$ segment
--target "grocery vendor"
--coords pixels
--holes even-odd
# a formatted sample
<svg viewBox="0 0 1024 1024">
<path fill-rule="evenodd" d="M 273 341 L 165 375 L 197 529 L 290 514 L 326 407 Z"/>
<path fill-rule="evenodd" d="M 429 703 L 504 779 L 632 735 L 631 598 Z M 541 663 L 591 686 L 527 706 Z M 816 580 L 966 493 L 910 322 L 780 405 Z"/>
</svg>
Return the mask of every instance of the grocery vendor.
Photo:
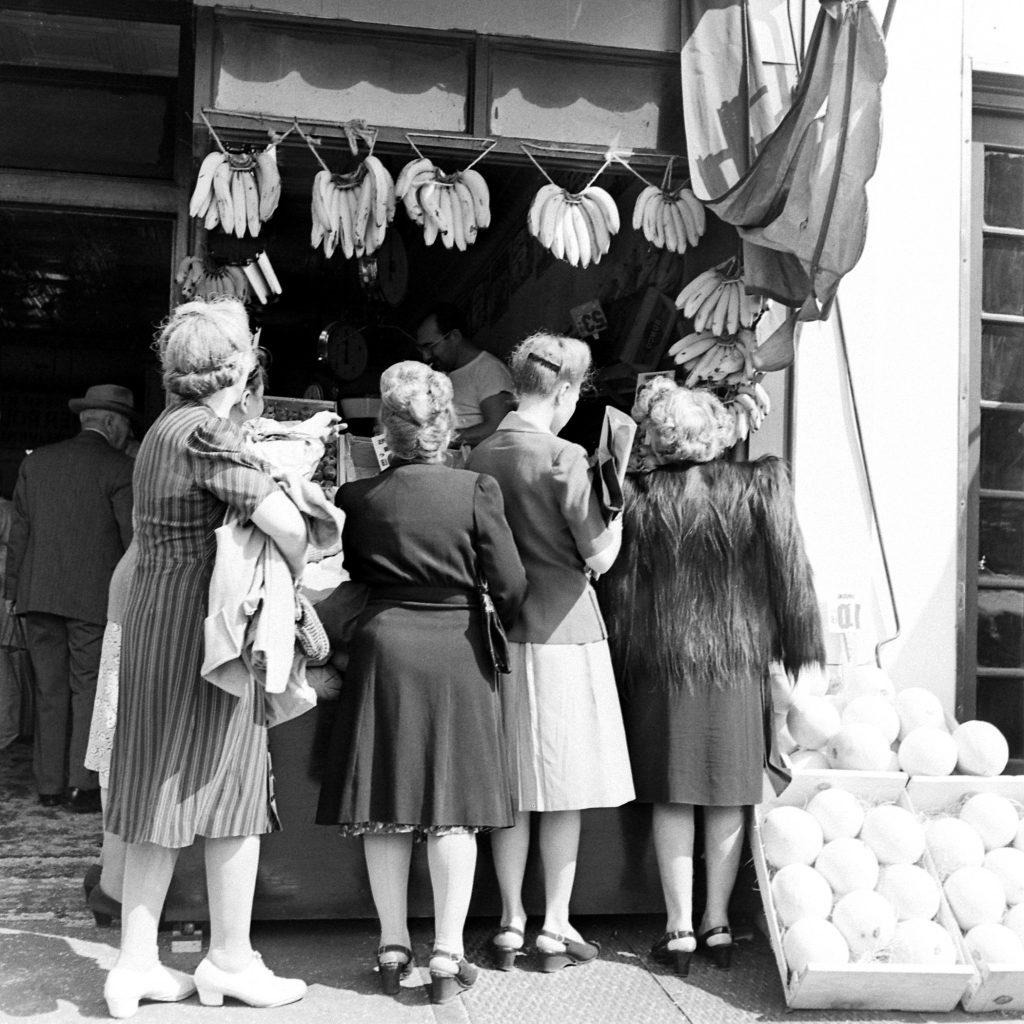
<svg viewBox="0 0 1024 1024">
<path fill-rule="evenodd" d="M 638 421 L 637 448 L 624 484 L 624 529 L 621 555 L 598 585 L 619 685 L 637 801 L 653 805 L 653 837 L 666 906 L 666 933 L 652 948 L 652 957 L 686 975 L 693 952 L 700 951 L 721 968 L 730 967 L 732 947 L 727 908 L 741 859 L 745 807 L 761 802 L 766 758 L 765 721 L 771 722 L 769 665 L 778 660 L 793 677 L 805 666 L 824 666 L 824 650 L 819 610 L 785 463 L 773 456 L 746 463 L 723 458 L 735 442 L 734 419 L 711 391 L 691 390 L 661 376 L 642 387 L 631 414 Z M 707 898 L 695 936 L 692 903 L 695 806 L 703 816 Z"/>
<path fill-rule="evenodd" d="M 469 334 L 465 312 L 451 303 L 439 303 L 431 308 L 420 321 L 416 333 L 416 347 L 421 357 L 433 367 L 447 374 L 453 386 L 456 417 L 455 444 L 474 446 L 494 432 L 503 417 L 516 406 L 510 372 L 502 361 L 474 344 Z"/>
</svg>

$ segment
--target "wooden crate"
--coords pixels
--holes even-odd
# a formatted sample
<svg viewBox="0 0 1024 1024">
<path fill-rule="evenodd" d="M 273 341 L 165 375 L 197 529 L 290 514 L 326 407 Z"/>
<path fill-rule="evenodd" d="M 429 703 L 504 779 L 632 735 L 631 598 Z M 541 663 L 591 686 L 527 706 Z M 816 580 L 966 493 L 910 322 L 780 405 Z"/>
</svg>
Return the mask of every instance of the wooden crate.
<svg viewBox="0 0 1024 1024">
<path fill-rule="evenodd" d="M 793 1009 L 829 1009 L 948 1012 L 955 1007 L 975 974 L 948 905 L 943 901 L 937 920 L 954 936 L 959 963 L 950 968 L 921 968 L 878 963 L 829 966 L 810 963 L 803 972 L 790 972 L 783 953 L 782 940 L 783 930 L 776 913 L 771 892 L 769 867 L 765 858 L 760 835 L 760 822 L 772 808 L 779 805 L 804 806 L 818 790 L 832 786 L 847 790 L 867 803 L 895 802 L 910 809 L 905 793 L 907 775 L 891 772 L 818 771 L 797 773 L 793 782 L 777 799 L 755 808 L 751 846 L 771 942 L 787 1005 Z"/>
<path fill-rule="evenodd" d="M 907 796 L 911 807 L 920 814 L 931 815 L 954 810 L 959 801 L 971 794 L 984 791 L 1002 795 L 1020 804 L 1024 804 L 1024 776 L 1000 776 L 988 778 L 960 775 L 940 777 L 913 777 L 908 785 Z M 975 964 L 975 973 L 968 985 L 961 1002 L 964 1010 L 970 1013 L 1024 1010 L 1024 970 L 994 965 Z M 972 960 L 957 926 L 955 934 L 967 959 Z"/>
</svg>

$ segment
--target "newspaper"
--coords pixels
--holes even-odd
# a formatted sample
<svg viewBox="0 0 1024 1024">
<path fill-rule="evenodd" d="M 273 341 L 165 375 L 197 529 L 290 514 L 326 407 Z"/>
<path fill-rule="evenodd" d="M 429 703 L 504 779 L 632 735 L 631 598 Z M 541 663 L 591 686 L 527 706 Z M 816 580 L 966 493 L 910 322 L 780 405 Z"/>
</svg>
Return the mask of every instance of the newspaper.
<svg viewBox="0 0 1024 1024">
<path fill-rule="evenodd" d="M 599 442 L 594 458 L 595 482 L 606 520 L 610 522 L 621 516 L 623 508 L 623 494 L 622 487 L 637 427 L 636 421 L 619 409 L 609 406 L 605 410 Z"/>
</svg>

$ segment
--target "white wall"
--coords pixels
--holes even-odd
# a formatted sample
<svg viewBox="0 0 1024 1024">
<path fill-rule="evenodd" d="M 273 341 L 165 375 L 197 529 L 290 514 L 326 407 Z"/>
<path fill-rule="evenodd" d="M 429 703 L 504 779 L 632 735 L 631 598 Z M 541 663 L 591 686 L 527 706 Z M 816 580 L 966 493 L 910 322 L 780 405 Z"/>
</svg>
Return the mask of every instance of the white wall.
<svg viewBox="0 0 1024 1024">
<path fill-rule="evenodd" d="M 869 223 L 866 247 L 860 262 L 839 288 L 839 303 L 861 415 L 865 449 L 901 622 L 901 637 L 881 650 L 881 663 L 899 687 L 924 684 L 937 693 L 952 712 L 956 679 L 957 448 L 959 348 L 962 33 L 960 3 L 925 4 L 904 2 L 897 7 L 887 41 L 889 68 L 883 91 L 883 136 L 877 171 L 869 186 Z M 807 327 L 800 342 L 795 394 L 794 464 L 801 518 L 823 600 L 850 590 L 861 598 L 867 615 L 853 653 L 856 661 L 873 662 L 875 644 L 892 634 L 894 624 L 857 447 L 838 335 L 838 316 Z"/>
<path fill-rule="evenodd" d="M 434 29 L 455 29 L 480 33 L 539 38 L 581 44 L 657 50 L 678 50 L 679 41 L 679 0 L 546 0 L 518 3 L 507 0 L 196 0 L 196 6 L 215 6 L 244 10 L 279 12 L 299 16 Z"/>
</svg>

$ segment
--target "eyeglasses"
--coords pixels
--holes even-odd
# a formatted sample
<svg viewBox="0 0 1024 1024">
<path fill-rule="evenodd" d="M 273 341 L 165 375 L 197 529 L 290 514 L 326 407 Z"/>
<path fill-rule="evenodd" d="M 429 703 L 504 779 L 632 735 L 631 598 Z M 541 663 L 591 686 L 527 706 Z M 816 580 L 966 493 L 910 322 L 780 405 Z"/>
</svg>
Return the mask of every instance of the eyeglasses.
<svg viewBox="0 0 1024 1024">
<path fill-rule="evenodd" d="M 452 332 L 450 331 L 439 336 L 435 339 L 429 342 L 423 343 L 417 342 L 415 348 L 422 355 L 429 355 L 438 345 L 449 337 Z"/>
</svg>

